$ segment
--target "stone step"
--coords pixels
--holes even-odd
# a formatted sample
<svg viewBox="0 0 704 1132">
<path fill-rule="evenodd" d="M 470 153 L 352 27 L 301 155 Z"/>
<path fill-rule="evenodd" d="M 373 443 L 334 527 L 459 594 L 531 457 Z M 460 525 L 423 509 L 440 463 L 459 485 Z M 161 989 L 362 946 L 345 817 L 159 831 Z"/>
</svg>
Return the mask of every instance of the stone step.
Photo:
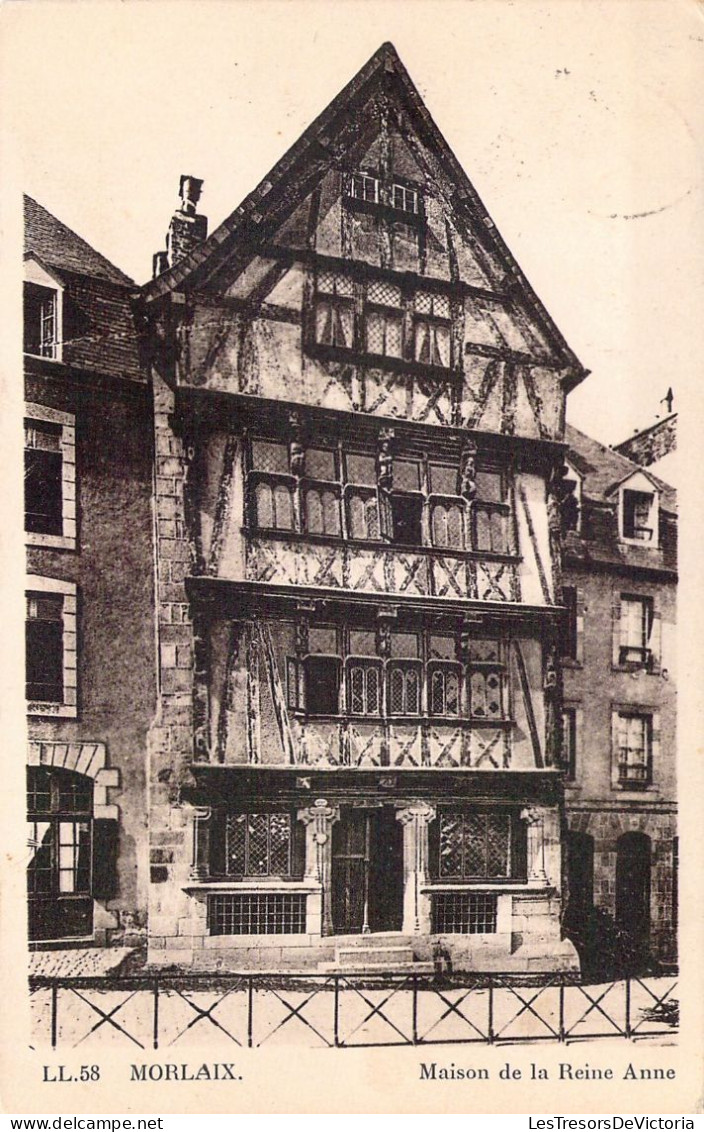
<svg viewBox="0 0 704 1132">
<path fill-rule="evenodd" d="M 434 973 L 434 965 L 429 962 L 414 962 L 401 966 L 391 967 L 385 964 L 373 963 L 356 964 L 348 967 L 341 967 L 334 963 L 320 963 L 317 968 L 319 972 L 327 974 L 337 974 L 342 976 L 385 975 L 401 975 Z"/>
<path fill-rule="evenodd" d="M 355 947 L 341 947 L 336 949 L 336 963 L 339 968 L 345 968 L 352 970 L 370 965 L 383 968 L 392 969 L 409 966 L 415 962 L 415 955 L 412 948 L 402 946 L 370 947 L 365 944 Z"/>
</svg>

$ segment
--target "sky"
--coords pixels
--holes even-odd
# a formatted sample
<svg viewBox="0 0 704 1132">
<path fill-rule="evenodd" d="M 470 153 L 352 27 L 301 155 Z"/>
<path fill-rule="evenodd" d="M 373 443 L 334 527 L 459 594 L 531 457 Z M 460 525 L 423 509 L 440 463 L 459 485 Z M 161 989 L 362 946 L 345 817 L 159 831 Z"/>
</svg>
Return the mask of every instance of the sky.
<svg viewBox="0 0 704 1132">
<path fill-rule="evenodd" d="M 192 0 L 62 3 L 9 0 L 1 11 L 2 160 L 13 184 L 29 193 L 140 283 L 149 278 L 152 254 L 162 248 L 182 172 L 204 178 L 201 206 L 214 230 L 384 41 L 392 40 L 418 89 L 528 279 L 590 376 L 569 398 L 568 419 L 604 443 L 614 443 L 666 413 L 660 401 L 673 386 L 676 410 L 696 403 L 704 344 L 703 198 L 704 102 L 702 89 L 704 15 L 695 0 L 361 0 Z M 5 203 L 4 222 L 11 225 L 12 208 Z"/>
</svg>

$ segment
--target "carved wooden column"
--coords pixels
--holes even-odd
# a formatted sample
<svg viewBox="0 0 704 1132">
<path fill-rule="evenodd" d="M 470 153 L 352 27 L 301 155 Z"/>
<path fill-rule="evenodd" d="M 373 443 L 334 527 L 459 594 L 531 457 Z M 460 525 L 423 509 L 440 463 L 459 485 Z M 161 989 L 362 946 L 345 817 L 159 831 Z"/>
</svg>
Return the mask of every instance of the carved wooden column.
<svg viewBox="0 0 704 1132">
<path fill-rule="evenodd" d="M 192 809 L 192 855 L 190 871 L 191 880 L 202 880 L 207 879 L 210 873 L 210 827 L 211 809 L 207 807 L 200 807 Z"/>
<path fill-rule="evenodd" d="M 548 879 L 545 866 L 544 839 L 544 810 L 537 807 L 531 807 L 521 811 L 521 819 L 527 823 L 527 879 L 529 885 L 545 887 L 548 883 Z"/>
<path fill-rule="evenodd" d="M 404 893 L 403 928 L 404 934 L 428 934 L 430 930 L 430 901 L 428 895 L 421 890 L 428 882 L 429 854 L 428 849 L 428 824 L 436 817 L 436 807 L 422 802 L 416 802 L 396 811 L 396 818 L 403 826 Z"/>
<path fill-rule="evenodd" d="M 297 818 L 306 826 L 305 870 L 304 874 L 307 879 L 316 881 L 322 885 L 322 902 L 321 935 L 333 935 L 331 907 L 332 837 L 332 825 L 340 818 L 339 807 L 329 805 L 325 799 L 316 799 L 312 806 L 298 811 Z"/>
</svg>

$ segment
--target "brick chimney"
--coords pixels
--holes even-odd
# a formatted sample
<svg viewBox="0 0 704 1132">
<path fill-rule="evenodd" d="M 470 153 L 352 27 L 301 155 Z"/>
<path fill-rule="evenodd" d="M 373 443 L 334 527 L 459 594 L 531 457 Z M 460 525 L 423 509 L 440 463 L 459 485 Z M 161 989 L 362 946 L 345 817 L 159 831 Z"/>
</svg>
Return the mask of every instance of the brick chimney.
<svg viewBox="0 0 704 1132">
<path fill-rule="evenodd" d="M 153 276 L 155 277 L 176 264 L 191 252 L 193 248 L 204 241 L 207 235 L 207 217 L 197 213 L 197 205 L 200 198 L 203 181 L 190 175 L 182 175 L 180 179 L 179 192 L 181 200 L 180 207 L 173 213 L 166 239 L 166 252 L 157 252 L 153 258 Z"/>
</svg>

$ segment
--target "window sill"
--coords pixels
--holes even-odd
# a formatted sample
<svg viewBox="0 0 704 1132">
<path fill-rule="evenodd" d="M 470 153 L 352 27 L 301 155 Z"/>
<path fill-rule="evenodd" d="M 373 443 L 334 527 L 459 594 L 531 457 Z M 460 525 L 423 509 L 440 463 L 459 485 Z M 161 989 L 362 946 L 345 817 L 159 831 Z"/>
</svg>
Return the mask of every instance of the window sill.
<svg viewBox="0 0 704 1132">
<path fill-rule="evenodd" d="M 582 662 L 575 659 L 569 658 L 561 658 L 561 664 L 563 669 L 580 670 L 584 667 Z"/>
<path fill-rule="evenodd" d="M 52 356 L 41 354 L 36 354 L 25 350 L 23 357 L 44 362 L 55 363 L 53 364 L 62 365 L 62 360 L 60 354 L 56 356 Z"/>
<path fill-rule="evenodd" d="M 77 718 L 78 712 L 76 705 L 62 703 L 26 701 L 26 715 L 36 717 L 41 716 L 59 718 Z"/>
<path fill-rule="evenodd" d="M 612 664 L 611 671 L 615 673 L 621 673 L 629 675 L 647 675 L 656 676 L 660 674 L 660 670 L 658 665 L 650 664 L 644 664 L 632 663 L 630 664 Z"/>
<path fill-rule="evenodd" d="M 427 364 L 410 359 L 399 358 L 381 354 L 375 354 L 351 348 L 327 345 L 310 341 L 306 345 L 307 354 L 321 360 L 338 361 L 361 366 L 367 369 L 384 369 L 401 374 L 409 374 L 424 377 L 432 377 L 449 382 L 454 382 L 461 378 L 462 371 L 454 368 Z"/>
<path fill-rule="evenodd" d="M 366 201 L 356 197 L 344 195 L 342 199 L 345 208 L 352 212 L 364 213 L 375 216 L 383 217 L 389 221 L 407 224 L 420 228 L 426 228 L 426 220 L 422 211 L 414 212 L 398 209 L 382 202 L 372 201 Z"/>
<path fill-rule="evenodd" d="M 495 880 L 485 881 L 478 880 L 466 881 L 451 881 L 445 882 L 434 880 L 425 885 L 421 885 L 421 891 L 431 894 L 437 894 L 450 891 L 465 892 L 463 891 L 482 892 L 528 894 L 535 892 L 535 885 L 530 884 L 527 880 L 509 879 L 503 882 Z M 540 888 L 541 893 L 553 889 L 553 885 L 547 883 Z"/>
<path fill-rule="evenodd" d="M 317 723 L 371 723 L 379 725 L 384 724 L 420 724 L 441 725 L 470 728 L 494 728 L 509 729 L 515 726 L 515 720 L 503 718 L 494 720 L 474 717 L 456 716 L 416 715 L 405 715 L 335 714 L 326 714 L 314 715 L 291 711 L 290 714 L 302 724 Z"/>
<path fill-rule="evenodd" d="M 40 532 L 25 532 L 25 543 L 27 547 L 38 547 L 69 550 L 75 551 L 77 548 L 77 541 L 75 536 L 69 536 L 39 533 Z"/>
<path fill-rule="evenodd" d="M 650 783 L 639 784 L 637 783 L 619 783 L 612 784 L 612 790 L 619 793 L 636 794 L 640 794 L 657 791 L 657 787 Z"/>
<path fill-rule="evenodd" d="M 399 543 L 378 539 L 370 540 L 347 538 L 338 535 L 326 535 L 274 528 L 258 528 L 244 526 L 239 529 L 246 537 L 298 542 L 305 544 L 322 545 L 343 548 L 348 547 L 355 550 L 382 550 L 405 554 L 412 553 L 461 560 L 472 560 L 511 564 L 519 564 L 522 560 L 522 556 L 517 554 L 493 552 L 488 550 L 467 549 Z"/>
<path fill-rule="evenodd" d="M 182 886 L 182 890 L 186 892 L 250 892 L 254 890 L 260 891 L 265 890 L 269 892 L 291 892 L 312 893 L 321 891 L 321 883 L 315 880 L 260 877 L 253 877 L 248 879 L 238 880 L 216 879 L 193 880 Z"/>
<path fill-rule="evenodd" d="M 619 541 L 623 544 L 628 546 L 639 547 L 646 550 L 657 550 L 661 549 L 658 543 L 656 542 L 634 538 L 630 538 L 621 534 L 619 536 Z"/>
</svg>

